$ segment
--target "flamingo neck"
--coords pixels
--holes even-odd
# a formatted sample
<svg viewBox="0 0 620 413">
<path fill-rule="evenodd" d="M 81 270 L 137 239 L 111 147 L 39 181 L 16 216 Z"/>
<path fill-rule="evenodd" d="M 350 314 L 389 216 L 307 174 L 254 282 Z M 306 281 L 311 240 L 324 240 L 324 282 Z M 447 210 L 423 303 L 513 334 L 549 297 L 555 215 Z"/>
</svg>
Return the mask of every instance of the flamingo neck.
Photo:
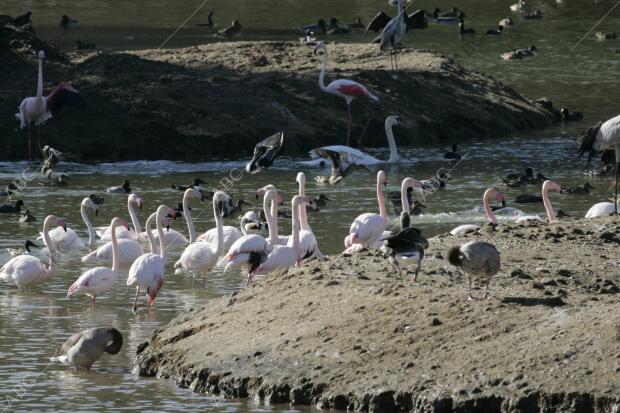
<svg viewBox="0 0 620 413">
<path fill-rule="evenodd" d="M 46 272 L 46 278 L 48 278 L 54 274 L 56 270 L 56 258 L 58 254 L 57 250 L 53 246 L 49 234 L 50 220 L 46 219 L 43 226 L 43 234 L 42 234 L 44 245 L 48 248 L 49 256 L 48 266 Z"/>
<path fill-rule="evenodd" d="M 111 231 L 112 253 L 112 266 L 111 268 L 113 272 L 118 272 L 120 265 L 118 253 L 118 244 L 116 232 L 116 228 L 118 224 L 116 220 L 111 224 Z"/>
<path fill-rule="evenodd" d="M 136 233 L 137 234 L 141 233 L 141 226 L 132 204 L 131 200 L 128 197 L 128 210 L 132 223 L 133 226 Z"/>
<path fill-rule="evenodd" d="M 400 161 L 400 156 L 399 156 L 393 133 L 393 125 L 386 125 L 385 128 L 387 138 L 390 152 L 390 156 L 388 162 L 393 163 Z"/>
<path fill-rule="evenodd" d="M 555 212 L 552 206 L 552 204 L 549 198 L 548 191 L 549 189 L 547 185 L 543 185 L 542 192 L 543 203 L 548 217 L 549 223 L 553 223 L 557 221 Z"/>
<path fill-rule="evenodd" d="M 245 217 L 242 217 L 240 221 L 240 229 L 243 236 L 249 235 L 248 234 L 248 232 L 245 227 L 248 221 L 249 220 Z"/>
<path fill-rule="evenodd" d="M 217 203 L 219 202 L 219 198 L 214 196 L 213 199 L 213 211 L 216 224 L 217 231 L 216 254 L 218 257 L 224 253 L 224 241 L 223 243 L 224 235 L 224 231 L 222 219 L 222 215 L 218 212 Z"/>
<path fill-rule="evenodd" d="M 189 205 L 189 197 L 192 193 L 194 189 L 187 189 L 183 197 L 182 208 L 183 206 L 183 212 L 187 225 L 189 233 L 189 238 L 190 236 L 189 243 L 191 244 L 195 242 L 196 238 L 196 233 L 194 224 L 190 214 Z"/>
<path fill-rule="evenodd" d="M 84 222 L 87 227 L 89 236 L 88 246 L 92 248 L 95 244 L 95 231 L 89 218 L 86 209 L 86 205 L 82 204 L 80 210 L 81 216 Z"/>
<path fill-rule="evenodd" d="M 42 99 L 43 95 L 43 59 L 39 59 L 38 78 L 37 88 L 36 99 L 38 100 Z"/>
<path fill-rule="evenodd" d="M 487 189 L 484 194 L 483 197 L 483 205 L 486 212 L 487 218 L 491 224 L 496 224 L 497 222 L 496 217 L 490 205 L 490 201 L 489 199 L 492 193 L 492 189 Z"/>
<path fill-rule="evenodd" d="M 265 217 L 268 223 L 269 238 L 269 242 L 273 245 L 278 245 L 278 235 L 277 220 L 274 220 L 272 214 L 272 210 L 270 207 L 272 200 L 270 196 L 265 196 L 263 203 L 263 206 Z M 277 216 L 277 206 L 276 206 L 275 212 Z M 277 202 L 277 200 L 274 201 Z"/>
<path fill-rule="evenodd" d="M 323 47 L 324 54 L 323 59 L 323 64 L 319 77 L 319 85 L 320 89 L 324 91 L 324 92 L 331 93 L 325 84 L 324 78 L 328 65 L 328 52 L 326 47 Z"/>
<path fill-rule="evenodd" d="M 165 234 L 164 234 L 162 221 L 165 210 L 161 209 L 163 210 L 158 210 L 156 217 L 156 225 L 158 233 L 159 238 L 160 254 L 161 259 L 165 262 L 166 258 L 165 239 Z M 154 245 L 154 240 L 153 243 Z"/>
<path fill-rule="evenodd" d="M 384 197 L 381 186 L 382 184 L 380 180 L 378 178 L 377 183 L 376 191 L 377 193 L 377 198 L 379 210 L 379 215 L 385 219 L 387 219 L 387 213 L 384 200 Z"/>
<path fill-rule="evenodd" d="M 296 259 L 300 258 L 300 246 L 299 237 L 300 227 L 299 214 L 300 208 L 305 208 L 305 204 L 299 201 L 299 199 L 295 199 L 292 206 L 292 247 L 296 255 Z"/>
<path fill-rule="evenodd" d="M 309 231 L 311 230 L 308 222 L 306 205 L 302 203 L 299 208 L 300 229 Z M 299 196 L 305 196 L 305 177 L 299 180 Z"/>
<path fill-rule="evenodd" d="M 155 219 L 157 214 L 153 212 L 148 218 L 145 224 L 145 229 L 149 244 L 151 253 L 155 254 L 156 250 L 155 245 L 155 240 L 151 230 L 152 226 L 152 222 L 154 218 Z"/>
</svg>

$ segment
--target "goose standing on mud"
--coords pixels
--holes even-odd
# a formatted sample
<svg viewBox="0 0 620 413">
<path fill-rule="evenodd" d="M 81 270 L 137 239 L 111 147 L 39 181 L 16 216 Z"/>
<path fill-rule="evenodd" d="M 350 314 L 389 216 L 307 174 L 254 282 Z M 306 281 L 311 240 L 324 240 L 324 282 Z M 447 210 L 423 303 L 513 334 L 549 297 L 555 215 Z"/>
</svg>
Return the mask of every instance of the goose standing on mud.
<svg viewBox="0 0 620 413">
<path fill-rule="evenodd" d="M 135 313 L 137 310 L 137 301 L 142 287 L 148 294 L 147 312 L 151 307 L 164 283 L 165 277 L 166 250 L 165 239 L 163 235 L 163 222 L 171 209 L 165 205 L 160 205 L 155 213 L 150 216 L 146 223 L 146 233 L 149 240 L 150 248 L 150 253 L 142 254 L 134 261 L 129 270 L 126 286 L 136 286 L 136 293 L 132 309 Z M 159 240 L 160 248 L 160 254 L 156 254 L 155 241 L 151 231 L 151 223 L 155 218 L 157 230 L 160 234 Z"/>
<path fill-rule="evenodd" d="M 543 183 L 541 192 L 544 205 L 549 223 L 553 223 L 557 221 L 556 213 L 554 210 L 548 194 L 549 190 L 552 189 L 560 193 L 562 190 L 560 185 L 556 181 L 548 180 Z M 517 219 L 515 223 L 522 223 L 528 221 L 539 221 L 544 222 L 544 219 L 539 215 L 530 215 L 526 216 L 523 216 Z"/>
<path fill-rule="evenodd" d="M 379 213 L 365 213 L 358 216 L 353 222 L 350 228 L 349 234 L 344 241 L 345 249 L 342 254 L 349 254 L 371 246 L 377 242 L 381 237 L 386 227 L 387 221 L 387 214 L 382 187 L 383 185 L 387 185 L 387 178 L 385 172 L 381 170 L 377 173 L 376 191 Z"/>
<path fill-rule="evenodd" d="M 118 354 L 122 347 L 123 343 L 123 335 L 115 328 L 92 328 L 75 334 L 65 341 L 63 345 L 57 349 L 55 357 L 49 358 L 53 362 L 58 362 L 63 364 L 70 365 L 77 369 L 90 369 L 93 364 L 102 356 L 104 352 L 113 355 Z"/>
<path fill-rule="evenodd" d="M 36 96 L 23 99 L 19 107 L 19 112 L 15 116 L 20 122 L 20 129 L 28 128 L 28 159 L 31 159 L 31 139 L 30 126 L 33 122 L 38 128 L 38 144 L 39 150 L 42 150 L 40 127 L 43 124 L 60 110 L 64 105 L 78 107 L 85 107 L 85 103 L 75 88 L 68 83 L 62 82 L 47 96 L 43 96 L 43 62 L 45 59 L 45 53 L 41 50 L 38 55 L 39 59 L 38 79 Z"/>
<path fill-rule="evenodd" d="M 300 162 L 302 165 L 316 167 L 321 166 L 323 161 L 317 150 L 321 149 L 334 152 L 338 155 L 340 163 L 345 167 L 352 164 L 367 166 L 371 166 L 388 163 L 399 163 L 402 159 L 399 155 L 394 136 L 393 131 L 394 126 L 401 124 L 400 118 L 396 115 L 392 115 L 387 117 L 384 124 L 390 155 L 388 160 L 380 160 L 358 149 L 343 145 L 334 145 L 326 146 L 314 149 L 309 152 L 310 157 L 314 160 Z"/>
<path fill-rule="evenodd" d="M 491 277 L 499 272 L 501 264 L 500 255 L 496 248 L 492 244 L 482 241 L 475 240 L 459 246 L 454 246 L 449 249 L 448 254 L 448 261 L 453 265 L 467 273 L 469 285 L 468 292 L 468 300 L 476 300 L 471 294 L 472 278 L 483 278 L 485 281 L 485 291 L 483 299 L 488 299 L 488 288 Z"/>
<path fill-rule="evenodd" d="M 123 184 L 119 186 L 115 186 L 107 188 L 106 191 L 108 193 L 112 193 L 127 194 L 131 193 L 131 189 L 129 180 L 124 180 Z"/>
<path fill-rule="evenodd" d="M 66 228 L 64 220 L 52 215 L 48 215 L 45 220 L 43 226 L 43 241 L 49 251 L 49 261 L 47 266 L 39 259 L 29 255 L 20 255 L 9 260 L 4 266 L 0 268 L 0 280 L 14 285 L 19 289 L 25 289 L 41 283 L 54 276 L 57 270 L 57 262 L 59 259 L 59 253 L 54 248 L 49 237 L 49 231 L 52 226 L 56 226 Z"/>
<path fill-rule="evenodd" d="M 614 200 L 613 204 L 614 208 L 614 214 L 618 214 L 618 189 L 620 178 L 620 115 L 591 127 L 579 137 L 579 141 L 580 145 L 578 153 L 579 159 L 585 152 L 589 152 L 591 157 L 594 152 L 599 152 L 613 148 L 615 151 L 615 156 L 616 164 L 615 169 Z"/>
<path fill-rule="evenodd" d="M 483 206 L 489 223 L 494 225 L 498 223 L 495 215 L 490 205 L 490 198 L 493 197 L 499 202 L 504 202 L 504 196 L 499 192 L 493 188 L 488 188 L 483 195 Z M 480 225 L 470 224 L 465 224 L 457 227 L 451 230 L 450 233 L 451 235 L 460 236 L 464 235 L 468 233 L 476 231 L 480 229 Z"/>
<path fill-rule="evenodd" d="M 115 230 L 117 226 L 124 226 L 128 228 L 128 224 L 120 218 L 116 217 L 112 219 L 110 227 L 111 231 L 113 257 L 111 268 L 102 266 L 90 269 L 83 273 L 69 288 L 67 294 L 67 299 L 78 292 L 82 292 L 86 295 L 91 297 L 91 306 L 96 306 L 96 295 L 106 292 L 112 289 L 118 277 L 120 265 L 116 232 Z"/>
<path fill-rule="evenodd" d="M 346 145 L 350 146 L 351 118 L 351 104 L 354 99 L 360 97 L 366 97 L 378 102 L 379 98 L 373 94 L 363 85 L 357 82 L 347 79 L 338 79 L 333 81 L 326 85 L 324 80 L 326 71 L 328 66 L 328 52 L 326 46 L 320 41 L 315 47 L 314 51 L 315 55 L 319 50 L 323 50 L 323 65 L 319 77 L 319 85 L 321 90 L 329 94 L 343 98 L 347 105 L 348 116 L 347 119 L 347 136 Z M 370 121 L 370 117 L 365 126 L 359 139 L 361 142 Z M 362 103 L 371 113 L 372 111 L 366 104 Z"/>
<path fill-rule="evenodd" d="M 255 173 L 268 168 L 273 164 L 284 143 L 284 132 L 279 132 L 259 142 L 255 147 L 252 159 L 246 164 L 245 169 L 247 173 Z"/>
<path fill-rule="evenodd" d="M 69 228 L 63 229 L 57 228 L 50 231 L 49 236 L 54 249 L 63 253 L 72 252 L 82 250 L 86 247 L 84 243 L 77 233 L 73 229 Z M 87 213 L 87 209 L 91 209 L 96 214 L 98 214 L 98 206 L 94 203 L 90 197 L 85 197 L 80 204 L 80 213 L 89 233 L 89 239 L 88 243 L 89 247 L 95 246 L 95 232 Z"/>
</svg>

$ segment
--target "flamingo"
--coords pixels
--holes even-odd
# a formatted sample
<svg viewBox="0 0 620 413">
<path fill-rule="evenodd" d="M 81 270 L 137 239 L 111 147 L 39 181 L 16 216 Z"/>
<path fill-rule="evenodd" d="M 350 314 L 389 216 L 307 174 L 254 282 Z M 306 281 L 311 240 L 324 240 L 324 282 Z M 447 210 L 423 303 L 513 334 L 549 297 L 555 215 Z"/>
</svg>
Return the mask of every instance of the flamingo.
<svg viewBox="0 0 620 413">
<path fill-rule="evenodd" d="M 59 228 L 49 231 L 49 236 L 54 249 L 63 253 L 78 251 L 85 248 L 85 244 L 76 232 L 70 228 L 63 230 Z M 92 247 L 95 243 L 95 235 L 93 227 L 87 214 L 87 208 L 91 208 L 98 215 L 98 207 L 90 197 L 84 197 L 80 205 L 80 210 L 81 216 L 88 230 L 89 236 L 88 245 Z"/>
<path fill-rule="evenodd" d="M 552 206 L 548 193 L 550 189 L 554 190 L 561 193 L 562 190 L 560 185 L 556 181 L 548 180 L 543 183 L 542 188 L 542 194 L 543 202 L 547 215 L 549 223 L 553 223 L 557 222 L 556 214 Z M 538 215 L 527 215 L 529 216 L 524 216 L 517 219 L 515 223 L 521 223 L 534 220 L 537 221 L 544 221 L 543 218 Z"/>
<path fill-rule="evenodd" d="M 348 114 L 347 121 L 347 146 L 349 146 L 351 125 L 351 104 L 354 99 L 358 97 L 366 97 L 379 102 L 379 98 L 373 94 L 363 85 L 354 81 L 346 79 L 340 79 L 332 81 L 326 87 L 324 80 L 328 64 L 328 54 L 327 49 L 323 42 L 318 42 L 314 50 L 315 55 L 320 48 L 324 53 L 322 70 L 319 77 L 319 85 L 321 90 L 327 93 L 343 98 L 347 105 Z M 365 126 L 359 139 L 361 141 L 370 121 L 370 118 Z M 371 109 L 364 104 L 369 111 Z"/>
<path fill-rule="evenodd" d="M 240 218 L 240 227 L 238 228 L 231 226 L 224 226 L 224 237 L 223 241 L 224 245 L 223 253 L 225 253 L 232 245 L 235 241 L 245 235 L 248 235 L 250 228 L 260 228 L 261 225 L 259 217 L 254 211 L 248 211 Z M 217 228 L 213 228 L 196 237 L 196 242 L 208 242 L 214 244 L 217 242 Z"/>
<path fill-rule="evenodd" d="M 376 191 L 379 210 L 379 214 L 373 213 L 365 213 L 358 216 L 353 222 L 350 228 L 349 234 L 345 239 L 344 243 L 346 248 L 343 254 L 349 254 L 371 246 L 377 242 L 382 235 L 387 223 L 387 213 L 384 201 L 384 197 L 381 186 L 387 184 L 387 179 L 384 171 L 380 170 L 377 175 Z"/>
<path fill-rule="evenodd" d="M 504 196 L 499 192 L 493 188 L 488 188 L 483 195 L 483 204 L 486 214 L 488 220 L 490 224 L 496 225 L 497 221 L 496 217 L 490 205 L 490 198 L 493 197 L 499 202 L 504 202 Z M 451 230 L 450 233 L 451 235 L 460 236 L 464 235 L 468 233 L 476 231 L 480 229 L 480 225 L 470 224 L 465 224 L 457 227 Z"/>
<path fill-rule="evenodd" d="M 317 167 L 324 163 L 323 157 L 317 152 L 321 150 L 334 153 L 334 156 L 338 156 L 338 161 L 346 167 L 350 164 L 365 166 L 372 166 L 387 163 L 399 163 L 402 159 L 398 153 L 393 132 L 393 127 L 401 123 L 400 118 L 394 114 L 386 118 L 384 125 L 389 148 L 390 155 L 387 161 L 376 158 L 358 149 L 343 145 L 334 145 L 317 148 L 310 151 L 309 154 L 312 160 L 299 162 L 306 166 Z"/>
<path fill-rule="evenodd" d="M 453 265 L 465 271 L 468 275 L 469 286 L 468 293 L 468 300 L 474 300 L 471 293 L 472 278 L 480 277 L 485 279 L 485 288 L 484 299 L 488 299 L 488 288 L 491 276 L 495 275 L 500 269 L 500 255 L 494 245 L 483 241 L 475 240 L 459 246 L 454 246 L 449 249 L 448 254 L 448 261 Z"/>
<path fill-rule="evenodd" d="M 608 150 L 613 148 L 615 151 L 616 166 L 615 167 L 615 183 L 614 200 L 613 204 L 614 210 L 614 214 L 618 215 L 618 189 L 620 177 L 620 115 L 608 120 L 601 124 L 600 123 L 588 129 L 580 138 L 580 145 L 578 155 L 580 157 L 586 152 L 590 152 L 590 158 L 594 151 L 598 152 Z"/>
<path fill-rule="evenodd" d="M 224 232 L 222 214 L 218 205 L 221 202 L 227 202 L 229 196 L 218 190 L 214 195 L 213 200 L 213 211 L 217 229 L 216 243 L 198 242 L 191 243 L 185 249 L 180 258 L 175 264 L 175 268 L 181 268 L 184 272 L 192 274 L 194 282 L 197 275 L 209 273 L 217 263 L 218 259 L 224 252 Z M 195 239 L 195 233 L 189 212 L 189 210 L 184 211 L 190 232 L 190 239 Z"/>
<path fill-rule="evenodd" d="M 122 347 L 123 343 L 123 336 L 117 329 L 113 328 L 93 328 L 82 331 L 71 336 L 57 351 L 55 357 L 50 358 L 50 361 L 70 365 L 76 368 L 88 370 L 105 352 L 109 354 L 114 355 L 118 353 Z"/>
<path fill-rule="evenodd" d="M 614 214 L 617 207 L 618 206 L 614 207 L 614 203 L 610 202 L 601 202 L 592 206 L 586 213 L 585 218 L 595 218 L 607 216 Z"/>
<path fill-rule="evenodd" d="M 56 226 L 66 228 L 64 220 L 53 215 L 48 215 L 44 221 L 42 233 L 43 233 L 43 241 L 49 251 L 49 260 L 47 268 L 41 260 L 30 255 L 19 255 L 9 260 L 0 270 L 0 280 L 13 284 L 20 290 L 28 288 L 41 283 L 52 277 L 57 272 L 57 262 L 59 259 L 59 254 L 54 248 L 49 236 L 49 231 L 52 226 Z"/>
<path fill-rule="evenodd" d="M 120 238 L 117 240 L 119 256 L 119 262 L 121 266 L 127 266 L 134 262 L 139 256 L 143 254 L 143 249 L 139 242 L 130 238 Z M 113 245 L 111 241 L 108 242 L 81 258 L 81 262 L 86 262 L 97 263 L 101 265 L 111 265 L 113 258 Z M 117 238 L 119 235 L 117 230 L 117 232 Z"/>
<path fill-rule="evenodd" d="M 300 226 L 299 215 L 300 208 L 305 208 L 304 202 L 312 202 L 312 197 L 302 197 L 296 194 L 292 200 L 292 235 L 291 233 L 292 242 L 291 246 L 285 246 L 279 245 L 275 246 L 269 254 L 264 262 L 257 268 L 255 272 L 249 274 L 247 286 L 251 286 L 254 274 L 266 274 L 280 268 L 287 268 L 301 265 L 301 261 L 302 257 L 300 248 L 299 233 Z"/>
<path fill-rule="evenodd" d="M 407 25 L 405 19 L 404 3 L 403 0 L 398 0 L 398 15 L 389 21 L 375 41 L 378 40 L 380 44 L 380 50 L 390 49 L 390 58 L 391 68 L 393 71 L 395 66 L 397 71 L 398 69 L 396 47 L 401 44 L 401 42 L 407 30 Z"/>
<path fill-rule="evenodd" d="M 302 259 L 313 257 L 319 258 L 323 256 L 318 247 L 316 238 L 308 222 L 306 206 L 302 202 L 299 212 L 300 227 L 299 236 L 299 241 Z M 305 188 L 305 184 L 306 180 L 305 175 L 302 171 L 297 174 L 296 180 L 299 186 L 299 191 L 298 195 L 301 197 L 306 197 Z M 293 240 L 289 239 L 287 243 L 288 246 L 293 247 Z M 308 202 L 314 203 L 313 198 Z"/>
<path fill-rule="evenodd" d="M 31 141 L 30 126 L 33 122 L 38 128 L 38 145 L 40 150 L 42 150 L 40 131 L 40 126 L 43 124 L 61 109 L 63 105 L 78 107 L 84 107 L 85 103 L 75 88 L 68 83 L 64 82 L 59 83 L 55 89 L 47 96 L 43 96 L 43 63 L 45 59 L 45 53 L 41 49 L 38 54 L 39 65 L 38 68 L 38 79 L 36 96 L 24 98 L 20 104 L 19 111 L 15 116 L 20 122 L 20 129 L 28 128 L 28 159 L 31 160 Z"/>
<path fill-rule="evenodd" d="M 132 223 L 134 230 L 129 229 L 122 227 L 117 228 L 117 232 L 116 235 L 118 239 L 124 238 L 131 239 L 139 239 L 139 235 L 142 235 L 141 230 L 141 226 L 135 211 L 133 205 L 138 205 L 139 209 L 142 209 L 143 201 L 141 197 L 134 193 L 128 195 L 127 202 L 127 207 Z M 99 227 L 95 229 L 97 234 L 102 241 L 111 241 L 111 232 L 109 226 L 105 226 L 103 227 Z"/>
<path fill-rule="evenodd" d="M 120 218 L 114 217 L 111 222 L 112 251 L 113 256 L 111 268 L 103 266 L 92 268 L 83 273 L 69 288 L 67 294 L 67 299 L 76 293 L 81 292 L 91 297 L 91 305 L 96 306 L 96 296 L 113 288 L 118 276 L 120 265 L 116 231 L 116 227 L 123 225 L 128 228 L 128 224 Z"/>
<path fill-rule="evenodd" d="M 140 255 L 132 264 L 128 273 L 127 286 L 136 286 L 136 293 L 132 309 L 135 313 L 137 310 L 137 302 L 141 288 L 146 289 L 148 295 L 147 312 L 153 304 L 165 280 L 165 269 L 166 257 L 165 238 L 163 235 L 163 222 L 171 209 L 165 205 L 160 205 L 155 213 L 150 216 L 146 223 L 146 233 L 150 244 L 151 252 Z M 152 219 L 156 220 L 157 231 L 159 232 L 160 255 L 155 254 L 155 241 L 151 229 Z"/>
</svg>

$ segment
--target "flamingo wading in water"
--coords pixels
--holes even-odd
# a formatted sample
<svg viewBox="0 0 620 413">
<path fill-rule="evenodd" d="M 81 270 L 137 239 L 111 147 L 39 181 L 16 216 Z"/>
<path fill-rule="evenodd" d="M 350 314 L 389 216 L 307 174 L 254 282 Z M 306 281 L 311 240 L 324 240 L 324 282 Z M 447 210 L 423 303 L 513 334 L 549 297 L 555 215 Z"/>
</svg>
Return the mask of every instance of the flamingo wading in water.
<svg viewBox="0 0 620 413">
<path fill-rule="evenodd" d="M 326 47 L 323 42 L 318 42 L 314 51 L 315 55 L 320 49 L 324 51 L 323 64 L 319 77 L 319 85 L 322 91 L 342 98 L 346 101 L 348 114 L 347 121 L 347 147 L 350 143 L 351 119 L 351 104 L 354 99 L 358 97 L 366 97 L 379 102 L 379 98 L 373 94 L 363 85 L 354 81 L 346 79 L 338 79 L 333 81 L 326 85 L 324 79 L 328 64 L 328 52 Z M 363 130 L 359 140 L 361 142 L 370 121 L 370 117 Z M 364 104 L 365 107 L 372 113 L 369 107 Z"/>
</svg>

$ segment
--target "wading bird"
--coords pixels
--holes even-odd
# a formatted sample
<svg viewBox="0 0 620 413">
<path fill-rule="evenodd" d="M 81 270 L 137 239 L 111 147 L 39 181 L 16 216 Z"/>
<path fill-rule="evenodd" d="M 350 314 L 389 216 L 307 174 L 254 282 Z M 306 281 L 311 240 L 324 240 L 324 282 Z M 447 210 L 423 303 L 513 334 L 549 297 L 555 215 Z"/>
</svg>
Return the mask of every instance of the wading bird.
<svg viewBox="0 0 620 413">
<path fill-rule="evenodd" d="M 556 213 L 553 208 L 548 194 L 549 190 L 552 189 L 558 192 L 562 192 L 561 186 L 555 181 L 548 180 L 543 183 L 541 192 L 544 205 L 549 223 L 553 223 L 557 221 Z M 516 223 L 522 223 L 522 222 L 535 220 L 536 221 L 545 221 L 542 217 L 538 215 L 530 215 L 519 217 L 516 221 Z"/>
<path fill-rule="evenodd" d="M 23 99 L 19 107 L 19 112 L 15 116 L 20 122 L 20 129 L 28 128 L 28 159 L 31 159 L 31 139 L 30 126 L 33 122 L 38 128 L 38 144 L 39 150 L 42 150 L 40 131 L 40 126 L 59 111 L 64 105 L 78 107 L 85 107 L 85 103 L 75 88 L 68 83 L 62 82 L 47 96 L 43 96 L 43 63 L 45 59 L 45 53 L 41 50 L 39 53 L 39 58 L 38 79 L 36 96 Z"/>
<path fill-rule="evenodd" d="M 471 294 L 472 278 L 483 278 L 485 281 L 485 291 L 483 299 L 488 299 L 488 290 L 490 278 L 500 270 L 500 255 L 496 248 L 492 244 L 482 241 L 472 241 L 460 246 L 454 246 L 449 249 L 448 254 L 448 261 L 453 265 L 467 273 L 469 282 L 468 295 L 468 300 L 474 300 Z"/>
<path fill-rule="evenodd" d="M 404 9 L 403 0 L 398 0 L 398 12 L 397 16 L 390 20 L 384 28 L 376 40 L 379 40 L 380 46 L 380 50 L 390 49 L 390 62 L 392 70 L 398 70 L 397 53 L 396 47 L 402 44 L 401 43 L 407 30 L 407 26 L 405 21 L 406 15 Z"/>
<path fill-rule="evenodd" d="M 499 202 L 504 202 L 504 196 L 496 190 L 492 188 L 488 188 L 483 195 L 483 206 L 489 223 L 494 225 L 498 223 L 495 215 L 490 205 L 490 198 L 493 197 Z M 460 236 L 464 235 L 468 233 L 476 231 L 480 229 L 480 225 L 470 224 L 465 224 L 457 227 L 451 230 L 450 233 L 451 235 Z"/>
<path fill-rule="evenodd" d="M 366 87 L 359 83 L 348 79 L 338 79 L 333 81 L 326 85 L 324 79 L 328 64 L 328 52 L 326 47 L 321 41 L 314 48 L 315 55 L 320 50 L 324 51 L 323 64 L 319 77 L 319 85 L 321 90 L 332 95 L 340 97 L 344 99 L 347 105 L 348 116 L 347 119 L 347 147 L 350 143 L 351 119 L 351 104 L 354 99 L 360 97 L 364 97 L 369 98 L 375 101 L 379 101 L 379 98 L 370 92 Z M 365 133 L 371 118 L 370 117 L 363 130 L 359 139 L 360 143 Z M 362 103 L 368 110 L 371 115 L 373 111 L 366 104 Z"/>
<path fill-rule="evenodd" d="M 614 198 L 614 214 L 618 214 L 618 188 L 620 177 L 620 115 L 591 127 L 581 135 L 579 141 L 580 145 L 578 153 L 579 158 L 586 152 L 590 153 L 590 158 L 595 151 L 602 151 L 613 148 L 615 151 L 615 158 L 616 162 L 615 171 Z"/>
<path fill-rule="evenodd" d="M 104 352 L 113 355 L 117 354 L 121 350 L 123 343 L 123 338 L 121 333 L 115 328 L 92 328 L 75 334 L 65 341 L 65 343 L 56 350 L 56 356 L 49 359 L 53 362 L 58 362 L 64 364 L 70 365 L 77 369 L 88 369 L 102 356 Z"/>
</svg>

